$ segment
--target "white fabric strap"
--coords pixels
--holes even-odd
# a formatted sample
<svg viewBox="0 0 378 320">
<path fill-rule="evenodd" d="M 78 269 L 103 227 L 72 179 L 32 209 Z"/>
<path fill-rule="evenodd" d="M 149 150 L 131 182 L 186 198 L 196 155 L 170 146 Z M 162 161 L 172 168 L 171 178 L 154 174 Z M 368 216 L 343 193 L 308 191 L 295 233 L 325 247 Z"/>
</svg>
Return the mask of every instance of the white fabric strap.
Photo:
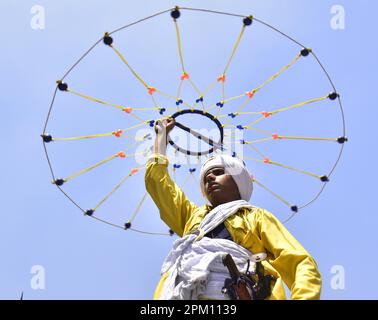
<svg viewBox="0 0 378 320">
<path fill-rule="evenodd" d="M 230 276 L 227 269 L 223 264 L 223 258 L 225 254 L 231 254 L 236 264 L 240 270 L 245 270 L 247 266 L 247 261 L 250 260 L 253 264 L 257 261 L 261 261 L 262 256 L 254 255 L 248 250 L 232 241 L 225 239 L 213 239 L 202 236 L 215 228 L 230 216 L 234 214 L 242 207 L 253 208 L 250 204 L 243 200 L 237 200 L 218 206 L 208 213 L 202 221 L 196 233 L 190 233 L 182 238 L 175 241 L 172 248 L 164 262 L 161 271 L 163 273 L 168 272 L 168 276 L 165 281 L 161 292 L 160 299 L 174 299 L 195 300 L 200 298 L 221 299 L 228 299 L 228 297 L 221 292 L 225 279 Z"/>
</svg>

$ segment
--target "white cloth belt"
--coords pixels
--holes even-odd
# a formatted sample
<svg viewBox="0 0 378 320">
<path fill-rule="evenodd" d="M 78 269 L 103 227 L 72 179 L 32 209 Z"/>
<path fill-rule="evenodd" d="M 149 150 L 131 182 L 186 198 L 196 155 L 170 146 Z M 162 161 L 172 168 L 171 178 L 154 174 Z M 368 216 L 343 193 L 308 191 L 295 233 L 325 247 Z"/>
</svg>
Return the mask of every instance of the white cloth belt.
<svg viewBox="0 0 378 320">
<path fill-rule="evenodd" d="M 248 250 L 232 241 L 224 239 L 214 239 L 202 236 L 212 230 L 229 217 L 234 214 L 241 208 L 253 208 L 250 204 L 243 200 L 236 200 L 218 206 L 209 212 L 202 221 L 195 233 L 190 233 L 174 242 L 173 247 L 164 261 L 161 271 L 162 273 L 169 272 L 165 281 L 159 298 L 166 300 L 195 300 L 203 298 L 218 299 L 229 299 L 226 295 L 221 292 L 225 279 L 229 277 L 228 269 L 223 265 L 222 257 L 226 254 L 231 254 L 239 270 L 246 270 L 248 259 L 251 263 L 252 271 L 255 267 L 255 262 L 265 259 L 266 255 L 265 253 L 254 255 Z"/>
</svg>

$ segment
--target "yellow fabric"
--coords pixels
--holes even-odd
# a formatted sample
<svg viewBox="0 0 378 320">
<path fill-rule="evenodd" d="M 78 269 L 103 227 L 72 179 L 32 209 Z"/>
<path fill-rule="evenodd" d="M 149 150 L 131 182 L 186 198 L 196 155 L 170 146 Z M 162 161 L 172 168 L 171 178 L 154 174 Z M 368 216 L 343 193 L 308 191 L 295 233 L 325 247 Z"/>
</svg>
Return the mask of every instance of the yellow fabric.
<svg viewBox="0 0 378 320">
<path fill-rule="evenodd" d="M 291 299 L 320 299 L 321 277 L 314 260 L 309 254 L 279 221 L 270 212 L 254 206 L 251 210 L 243 208 L 225 221 L 225 225 L 234 241 L 254 253 L 267 252 L 267 259 L 262 262 L 266 273 L 272 275 L 277 279 L 272 289 L 272 294 L 269 299 L 286 299 L 283 284 L 283 280 L 291 291 Z M 146 188 L 160 211 L 160 217 L 173 231 L 181 237 L 198 227 L 203 218 L 212 209 L 209 205 L 198 206 L 189 200 L 171 178 L 168 171 L 168 158 L 160 154 L 156 154 L 147 161 L 145 179 Z M 158 299 L 165 279 L 167 275 L 162 275 L 154 294 L 154 299 Z"/>
</svg>

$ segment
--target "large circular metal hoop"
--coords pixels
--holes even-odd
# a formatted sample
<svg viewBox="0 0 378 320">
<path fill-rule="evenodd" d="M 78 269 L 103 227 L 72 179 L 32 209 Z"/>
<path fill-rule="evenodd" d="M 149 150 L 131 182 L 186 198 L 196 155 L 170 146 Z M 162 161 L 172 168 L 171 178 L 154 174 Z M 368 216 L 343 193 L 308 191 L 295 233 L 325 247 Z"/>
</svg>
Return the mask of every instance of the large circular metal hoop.
<svg viewBox="0 0 378 320">
<path fill-rule="evenodd" d="M 59 190 L 81 211 L 86 215 L 92 218 L 117 228 L 130 230 L 146 234 L 161 234 L 159 233 L 142 231 L 130 226 L 130 224 L 120 225 L 102 219 L 94 215 L 90 214 L 92 210 L 86 210 L 68 194 L 61 187 L 63 180 L 57 178 L 46 146 L 49 142 L 54 141 L 53 137 L 46 132 L 53 110 L 54 104 L 58 91 L 65 91 L 67 88 L 63 81 L 86 57 L 95 48 L 104 41 L 106 45 L 110 45 L 112 40 L 109 36 L 135 25 L 165 14 L 170 12 L 174 12 L 172 18 L 178 19 L 177 7 L 158 12 L 149 16 L 132 22 L 108 33 L 97 40 L 89 49 L 85 51 L 73 65 L 69 67 L 60 79 L 53 93 L 52 97 L 43 129 L 42 138 L 44 150 L 53 181 Z M 253 21 L 258 23 L 274 31 L 296 44 L 301 48 L 302 52 L 308 55 L 312 55 L 328 80 L 333 89 L 333 94 L 338 92 L 329 74 L 319 59 L 312 50 L 307 50 L 308 47 L 294 39 L 290 36 L 271 25 L 253 16 Z M 342 136 L 337 140 L 341 145 L 337 158 L 331 169 L 325 177 L 328 179 L 334 171 L 341 158 L 346 140 L 346 135 L 345 120 L 342 102 L 339 95 L 333 97 L 338 100 L 342 123 Z M 181 11 L 201 12 L 206 13 L 239 18 L 246 19 L 246 15 L 232 13 L 199 8 L 179 7 Z M 172 117 L 177 118 L 180 114 L 189 113 L 196 113 L 207 117 L 216 123 L 221 133 L 220 146 L 223 142 L 223 127 L 214 116 L 198 110 L 194 110 L 190 109 L 177 112 Z M 315 201 L 323 191 L 327 184 L 323 184 L 319 192 L 309 201 L 299 206 L 292 206 L 293 215 L 283 223 L 291 219 L 298 209 L 306 207 Z M 208 154 L 214 151 L 214 147 L 202 152 L 194 152 L 185 150 L 175 145 L 173 141 L 169 141 L 171 145 L 181 152 L 192 155 L 199 155 Z M 248 25 L 249 20 L 243 20 L 244 25 Z M 191 132 L 190 128 L 184 127 L 186 131 Z M 214 146 L 219 144 L 214 141 Z"/>
</svg>

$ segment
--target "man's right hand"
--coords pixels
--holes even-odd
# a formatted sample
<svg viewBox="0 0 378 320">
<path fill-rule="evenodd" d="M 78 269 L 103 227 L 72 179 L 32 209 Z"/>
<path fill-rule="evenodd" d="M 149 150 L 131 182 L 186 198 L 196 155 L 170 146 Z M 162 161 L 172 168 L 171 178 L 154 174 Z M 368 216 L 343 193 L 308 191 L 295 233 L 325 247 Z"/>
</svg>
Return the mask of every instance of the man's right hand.
<svg viewBox="0 0 378 320">
<path fill-rule="evenodd" d="M 167 137 L 168 133 L 172 130 L 175 125 L 175 119 L 171 118 L 164 118 L 166 119 L 158 120 L 156 121 L 155 128 L 156 136 L 154 146 L 154 153 L 157 153 L 165 155 L 166 154 L 167 142 Z"/>
<path fill-rule="evenodd" d="M 158 120 L 156 121 L 155 128 L 155 133 L 160 136 L 161 135 L 165 134 L 167 136 L 172 129 L 174 128 L 175 124 L 175 119 L 173 118 L 164 118 L 166 119 Z"/>
</svg>

